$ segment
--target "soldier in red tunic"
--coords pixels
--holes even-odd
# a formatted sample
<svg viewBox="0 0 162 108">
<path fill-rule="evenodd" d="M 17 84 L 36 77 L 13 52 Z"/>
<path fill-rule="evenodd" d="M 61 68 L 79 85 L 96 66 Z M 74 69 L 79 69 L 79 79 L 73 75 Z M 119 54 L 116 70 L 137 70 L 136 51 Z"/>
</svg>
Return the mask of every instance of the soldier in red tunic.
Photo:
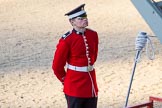
<svg viewBox="0 0 162 108">
<path fill-rule="evenodd" d="M 94 31 L 87 28 L 86 27 L 88 26 L 88 22 L 87 15 L 84 9 L 85 4 L 83 4 L 66 14 L 69 18 L 69 20 L 72 26 L 73 26 L 73 30 L 70 31 L 63 35 L 61 39 L 60 39 L 55 52 L 52 66 L 54 73 L 56 76 L 62 83 L 64 87 L 64 91 L 67 102 L 67 104 L 68 108 L 97 108 L 98 86 L 97 88 L 96 76 L 94 66 L 94 64 L 97 58 L 98 50 L 98 36 L 97 32 Z M 66 70 L 65 68 L 65 64 L 67 68 Z"/>
</svg>

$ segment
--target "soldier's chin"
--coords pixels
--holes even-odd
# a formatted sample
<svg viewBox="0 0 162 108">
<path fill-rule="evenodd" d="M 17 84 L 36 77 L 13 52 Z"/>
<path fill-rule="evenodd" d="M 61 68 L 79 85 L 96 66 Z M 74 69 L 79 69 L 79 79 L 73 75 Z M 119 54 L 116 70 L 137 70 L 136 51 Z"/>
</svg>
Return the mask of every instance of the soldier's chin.
<svg viewBox="0 0 162 108">
<path fill-rule="evenodd" d="M 89 26 L 87 25 L 89 24 L 85 24 L 85 27 Z"/>
</svg>

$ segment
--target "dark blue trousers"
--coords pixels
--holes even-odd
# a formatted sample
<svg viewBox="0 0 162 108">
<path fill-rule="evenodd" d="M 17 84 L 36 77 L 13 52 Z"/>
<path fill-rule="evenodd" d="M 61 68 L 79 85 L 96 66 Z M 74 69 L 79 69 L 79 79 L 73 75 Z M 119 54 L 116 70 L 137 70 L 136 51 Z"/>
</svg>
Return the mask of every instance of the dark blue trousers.
<svg viewBox="0 0 162 108">
<path fill-rule="evenodd" d="M 67 100 L 67 104 L 68 108 L 97 108 L 97 100 L 98 98 L 97 97 L 87 98 L 81 98 L 69 96 L 65 94 L 66 100 Z"/>
</svg>

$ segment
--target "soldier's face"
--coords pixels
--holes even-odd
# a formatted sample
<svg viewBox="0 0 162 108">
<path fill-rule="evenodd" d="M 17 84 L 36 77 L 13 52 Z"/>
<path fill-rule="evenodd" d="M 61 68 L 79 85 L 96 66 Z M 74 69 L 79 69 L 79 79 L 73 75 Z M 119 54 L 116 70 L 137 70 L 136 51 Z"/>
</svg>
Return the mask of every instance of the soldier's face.
<svg viewBox="0 0 162 108">
<path fill-rule="evenodd" d="M 88 21 L 87 17 L 78 17 L 72 20 L 72 25 L 79 28 L 84 28 L 88 26 Z"/>
</svg>

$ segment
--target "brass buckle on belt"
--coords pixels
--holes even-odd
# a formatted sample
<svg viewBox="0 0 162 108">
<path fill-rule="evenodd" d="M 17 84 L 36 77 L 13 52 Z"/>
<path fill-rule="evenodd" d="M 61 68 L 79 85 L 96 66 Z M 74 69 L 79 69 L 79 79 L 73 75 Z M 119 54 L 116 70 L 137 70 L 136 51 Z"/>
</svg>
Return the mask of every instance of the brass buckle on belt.
<svg viewBox="0 0 162 108">
<path fill-rule="evenodd" d="M 92 71 L 93 70 L 93 66 L 89 65 L 88 65 L 87 69 L 88 71 Z"/>
</svg>

